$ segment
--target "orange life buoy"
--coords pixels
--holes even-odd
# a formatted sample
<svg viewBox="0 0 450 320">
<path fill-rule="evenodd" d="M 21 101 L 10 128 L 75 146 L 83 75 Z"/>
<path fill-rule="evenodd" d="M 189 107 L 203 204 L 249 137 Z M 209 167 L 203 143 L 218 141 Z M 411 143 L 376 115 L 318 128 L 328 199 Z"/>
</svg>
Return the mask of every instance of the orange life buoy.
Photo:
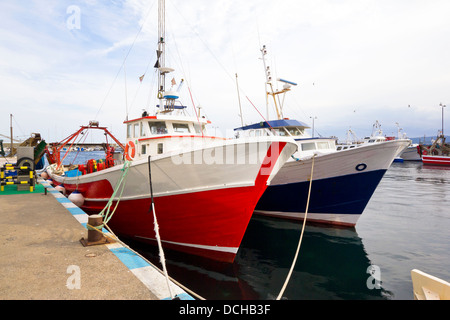
<svg viewBox="0 0 450 320">
<path fill-rule="evenodd" d="M 126 145 L 125 150 L 125 157 L 128 161 L 132 161 L 135 156 L 136 151 L 135 149 L 135 145 L 133 141 L 129 141 Z"/>
</svg>

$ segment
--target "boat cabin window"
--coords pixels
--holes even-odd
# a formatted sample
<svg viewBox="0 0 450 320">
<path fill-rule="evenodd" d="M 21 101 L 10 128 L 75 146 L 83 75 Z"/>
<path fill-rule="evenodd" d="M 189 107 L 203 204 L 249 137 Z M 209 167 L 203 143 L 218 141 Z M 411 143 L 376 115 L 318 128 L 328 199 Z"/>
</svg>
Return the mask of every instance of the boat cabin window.
<svg viewBox="0 0 450 320">
<path fill-rule="evenodd" d="M 302 143 L 301 145 L 302 151 L 306 151 L 315 150 L 315 143 L 313 142 L 309 143 Z"/>
<path fill-rule="evenodd" d="M 174 132 L 181 133 L 188 133 L 190 132 L 188 124 L 178 123 L 173 123 L 173 126 Z"/>
<path fill-rule="evenodd" d="M 298 129 L 300 128 L 294 127 L 286 127 L 286 129 L 291 136 L 299 136 L 303 134 L 303 130 Z"/>
<path fill-rule="evenodd" d="M 139 137 L 139 131 L 140 125 L 141 124 L 138 123 L 134 124 L 133 129 L 133 136 L 136 137 L 134 138 Z"/>
<path fill-rule="evenodd" d="M 256 137 L 264 136 L 268 135 L 267 132 L 267 130 L 265 129 L 263 130 L 253 130 L 255 138 Z"/>
<path fill-rule="evenodd" d="M 153 135 L 162 134 L 166 134 L 168 133 L 167 128 L 165 122 L 161 121 L 157 121 L 155 122 L 149 121 L 150 131 L 151 134 Z"/>
<path fill-rule="evenodd" d="M 145 127 L 144 123 L 141 122 L 140 125 L 140 133 L 141 137 L 145 137 L 146 133 L 145 135 Z"/>
<path fill-rule="evenodd" d="M 256 137 L 263 136 L 267 133 L 265 129 L 261 130 L 262 129 L 255 129 L 257 130 L 252 129 L 248 131 L 247 132 L 248 136 L 251 137 Z"/>
<path fill-rule="evenodd" d="M 141 149 L 141 154 L 144 155 L 146 154 L 146 145 L 142 144 Z"/>
<path fill-rule="evenodd" d="M 127 138 L 131 138 L 131 126 L 132 128 L 131 124 L 128 124 L 127 127 Z"/>
<path fill-rule="evenodd" d="M 164 152 L 163 147 L 163 143 L 158 143 L 157 148 L 157 152 L 158 154 L 162 154 Z"/>
<path fill-rule="evenodd" d="M 274 135 L 283 136 L 287 136 L 287 134 L 285 130 L 283 129 L 285 128 L 273 128 L 272 131 L 276 134 Z"/>
<path fill-rule="evenodd" d="M 317 143 L 318 149 L 329 149 L 330 147 L 328 142 L 319 142 Z"/>
</svg>

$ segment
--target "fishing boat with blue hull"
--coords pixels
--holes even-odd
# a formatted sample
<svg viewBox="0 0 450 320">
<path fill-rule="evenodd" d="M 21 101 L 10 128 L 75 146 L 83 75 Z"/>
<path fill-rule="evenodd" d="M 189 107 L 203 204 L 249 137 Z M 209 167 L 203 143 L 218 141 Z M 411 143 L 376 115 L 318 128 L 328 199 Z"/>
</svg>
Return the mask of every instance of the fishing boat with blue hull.
<svg viewBox="0 0 450 320">
<path fill-rule="evenodd" d="M 382 178 L 396 156 L 410 144 L 410 139 L 399 139 L 364 145 L 359 147 L 340 151 L 336 151 L 336 140 L 332 138 L 319 138 L 309 136 L 305 131 L 310 127 L 300 121 L 284 118 L 282 111 L 282 105 L 278 105 L 276 96 L 280 94 L 286 94 L 295 83 L 279 79 L 284 84 L 282 90 L 273 90 L 272 78 L 267 74 L 267 84 L 271 85 L 266 94 L 273 96 L 274 105 L 277 111 L 278 119 L 258 123 L 240 127 L 235 129 L 237 136 L 285 136 L 293 138 L 299 146 L 297 150 L 278 172 L 260 199 L 254 213 L 277 217 L 304 220 L 306 209 L 308 213 L 307 219 L 314 222 L 347 226 L 355 226 Z M 263 61 L 267 51 L 263 46 Z M 311 193 L 308 192 L 311 183 Z M 269 68 L 265 66 L 268 73 Z M 309 205 L 307 210 L 308 198 Z"/>
<path fill-rule="evenodd" d="M 281 132 L 292 137 L 297 143 L 298 149 L 279 171 L 256 205 L 255 213 L 283 218 L 296 219 L 303 219 L 307 205 L 311 171 L 313 174 L 308 213 L 308 220 L 313 222 L 350 226 L 354 226 L 362 213 L 385 173 L 398 153 L 408 146 L 410 140 L 394 140 L 336 152 L 335 140 L 331 138 L 312 138 L 307 136 L 304 130 L 308 127 L 299 121 L 284 119 L 264 122 L 234 129 L 254 135 L 251 131 L 258 130 L 259 134 L 274 135 Z"/>
</svg>

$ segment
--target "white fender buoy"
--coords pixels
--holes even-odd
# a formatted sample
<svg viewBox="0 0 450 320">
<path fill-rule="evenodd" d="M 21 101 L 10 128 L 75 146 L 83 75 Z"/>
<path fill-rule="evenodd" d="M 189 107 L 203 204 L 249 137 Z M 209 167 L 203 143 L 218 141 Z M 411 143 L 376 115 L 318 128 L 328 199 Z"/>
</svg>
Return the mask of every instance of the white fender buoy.
<svg viewBox="0 0 450 320">
<path fill-rule="evenodd" d="M 57 186 L 56 185 L 55 189 L 60 192 L 64 195 L 66 195 L 66 190 L 64 186 L 64 184 L 62 184 Z"/>
<path fill-rule="evenodd" d="M 44 178 L 42 179 L 47 180 L 49 177 L 48 173 L 45 171 L 40 174 L 41 178 Z"/>
<path fill-rule="evenodd" d="M 77 206 L 80 207 L 84 204 L 84 198 L 82 194 L 77 190 L 75 190 L 69 195 L 68 199 Z"/>
</svg>

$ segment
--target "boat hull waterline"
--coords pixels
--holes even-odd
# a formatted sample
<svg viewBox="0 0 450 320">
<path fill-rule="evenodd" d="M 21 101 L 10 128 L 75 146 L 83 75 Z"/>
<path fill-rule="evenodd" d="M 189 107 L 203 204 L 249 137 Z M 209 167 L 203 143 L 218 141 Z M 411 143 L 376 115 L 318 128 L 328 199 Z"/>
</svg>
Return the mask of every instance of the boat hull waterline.
<svg viewBox="0 0 450 320">
<path fill-rule="evenodd" d="M 182 152 L 176 155 L 164 155 L 151 157 L 151 172 L 154 203 L 161 239 L 164 247 L 210 258 L 215 260 L 233 262 L 256 204 L 270 182 L 297 147 L 292 139 L 267 139 L 266 141 L 256 140 L 248 142 L 231 140 L 195 150 Z M 113 207 L 118 203 L 117 207 L 108 225 L 119 237 L 156 244 L 153 215 L 151 209 L 150 179 L 147 159 L 132 161 L 126 180 L 126 185 L 120 198 L 114 198 Z M 68 194 L 76 190 L 82 193 L 85 199 L 84 204 L 80 207 L 88 214 L 97 214 L 102 211 L 113 193 L 114 189 L 122 174 L 122 164 L 99 172 L 75 177 L 61 176 L 53 173 L 54 166 L 46 169 L 55 184 L 63 184 Z M 208 161 L 197 161 L 207 157 Z M 239 149 L 244 152 L 235 151 Z"/>
<path fill-rule="evenodd" d="M 336 152 L 322 156 L 317 156 L 314 160 L 313 178 L 307 217 L 307 221 L 351 227 L 355 226 L 382 178 L 398 153 L 409 145 L 409 140 L 395 140 Z M 282 218 L 303 220 L 305 216 L 312 165 L 312 159 L 300 161 L 290 161 L 285 164 L 265 192 L 256 206 L 255 213 Z"/>
</svg>

